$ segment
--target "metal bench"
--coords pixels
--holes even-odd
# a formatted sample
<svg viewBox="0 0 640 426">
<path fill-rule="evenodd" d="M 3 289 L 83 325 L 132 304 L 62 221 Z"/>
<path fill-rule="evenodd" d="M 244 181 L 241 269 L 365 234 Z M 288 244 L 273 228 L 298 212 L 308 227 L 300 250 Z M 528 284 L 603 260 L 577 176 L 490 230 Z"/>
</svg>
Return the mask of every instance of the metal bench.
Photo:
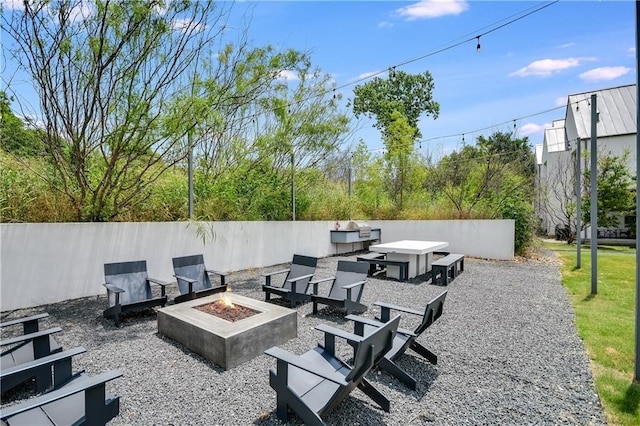
<svg viewBox="0 0 640 426">
<path fill-rule="evenodd" d="M 464 254 L 448 254 L 448 255 L 440 259 L 434 261 L 431 265 L 431 274 L 432 278 L 431 283 L 435 285 L 447 285 L 457 277 L 460 273 L 464 271 Z"/>
<path fill-rule="evenodd" d="M 407 281 L 408 277 L 409 261 L 389 260 L 385 258 L 385 254 L 381 253 L 372 252 L 370 253 L 358 256 L 356 260 L 360 262 L 365 262 L 369 263 L 369 275 L 371 276 L 380 270 L 384 269 L 388 266 L 398 266 L 400 270 L 399 281 Z"/>
</svg>

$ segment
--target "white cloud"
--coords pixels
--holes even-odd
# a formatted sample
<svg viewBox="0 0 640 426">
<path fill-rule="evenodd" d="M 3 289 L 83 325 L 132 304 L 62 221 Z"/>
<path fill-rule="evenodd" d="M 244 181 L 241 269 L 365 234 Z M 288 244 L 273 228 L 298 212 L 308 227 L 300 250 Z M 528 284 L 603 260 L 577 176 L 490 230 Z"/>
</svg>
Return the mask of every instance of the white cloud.
<svg viewBox="0 0 640 426">
<path fill-rule="evenodd" d="M 296 72 L 289 70 L 283 70 L 278 73 L 278 78 L 282 80 L 291 81 L 298 80 L 299 78 L 298 74 Z"/>
<path fill-rule="evenodd" d="M 457 15 L 465 11 L 469 8 L 467 1 L 461 0 L 422 0 L 415 3 L 396 10 L 396 13 L 408 20 L 413 20 L 435 18 L 448 15 Z"/>
<path fill-rule="evenodd" d="M 528 123 L 518 127 L 518 135 L 526 136 L 530 136 L 534 134 L 543 133 L 546 126 L 549 126 L 549 124 L 544 124 Z"/>
<path fill-rule="evenodd" d="M 359 74 L 356 78 L 356 80 L 360 80 L 369 78 L 377 75 L 381 73 L 380 71 L 374 71 L 370 72 L 367 72 Z"/>
<path fill-rule="evenodd" d="M 383 21 L 378 24 L 378 28 L 391 28 L 395 25 L 391 22 L 387 21 Z"/>
<path fill-rule="evenodd" d="M 72 22 L 77 22 L 82 21 L 88 18 L 94 14 L 94 8 L 91 6 L 83 2 L 81 2 L 74 6 L 69 12 L 69 17 Z"/>
<path fill-rule="evenodd" d="M 574 42 L 571 42 L 563 44 L 557 46 L 556 48 L 559 49 L 563 49 L 571 47 L 575 45 L 575 43 Z"/>
<path fill-rule="evenodd" d="M 556 98 L 555 103 L 555 105 L 559 107 L 560 106 L 565 106 L 567 102 L 567 97 L 565 96 L 561 97 Z"/>
<path fill-rule="evenodd" d="M 508 75 L 511 76 L 516 76 L 520 77 L 533 76 L 548 77 L 555 73 L 579 66 L 586 61 L 592 61 L 596 58 L 567 58 L 565 59 L 544 59 L 535 61 L 524 67 Z"/>
<path fill-rule="evenodd" d="M 617 66 L 613 67 L 601 67 L 590 70 L 583 73 L 578 76 L 585 81 L 593 82 L 606 81 L 613 80 L 626 74 L 630 72 L 631 68 L 626 67 L 622 66 Z"/>
<path fill-rule="evenodd" d="M 172 28 L 177 31 L 185 31 L 193 29 L 193 31 L 197 32 L 201 31 L 205 29 L 205 25 L 199 24 L 195 24 L 192 20 L 186 19 L 175 19 L 172 23 Z"/>
<path fill-rule="evenodd" d="M 17 10 L 19 11 L 24 10 L 24 1 L 22 0 L 0 0 L 0 7 L 4 10 Z"/>
</svg>

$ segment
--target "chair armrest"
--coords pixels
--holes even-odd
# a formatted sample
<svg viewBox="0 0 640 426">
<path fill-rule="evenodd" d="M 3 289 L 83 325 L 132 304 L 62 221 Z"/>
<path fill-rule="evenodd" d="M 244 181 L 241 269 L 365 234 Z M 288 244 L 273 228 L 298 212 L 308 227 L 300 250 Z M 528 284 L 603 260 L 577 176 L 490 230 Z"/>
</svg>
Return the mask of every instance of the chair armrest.
<svg viewBox="0 0 640 426">
<path fill-rule="evenodd" d="M 369 326 L 380 327 L 386 323 L 376 319 L 372 319 L 354 315 L 346 315 L 345 319 L 353 321 L 360 324 L 371 325 Z M 396 333 L 398 333 L 410 336 L 417 337 L 417 333 L 416 335 L 412 330 L 398 328 Z"/>
<path fill-rule="evenodd" d="M 193 283 L 197 282 L 197 280 L 189 278 L 184 276 L 178 275 L 174 275 L 175 278 L 179 280 L 185 281 L 185 282 L 193 284 Z"/>
<path fill-rule="evenodd" d="M 74 356 L 86 352 L 85 347 L 77 347 L 66 351 L 60 352 L 31 361 L 27 362 L 5 369 L 0 372 L 0 378 L 4 379 L 16 374 L 33 369 L 37 367 L 51 365 L 62 360 L 73 357 Z"/>
<path fill-rule="evenodd" d="M 38 314 L 26 317 L 16 319 L 3 322 L 0 323 L 0 328 L 19 324 L 22 324 L 26 322 L 33 321 L 37 321 L 37 320 L 49 317 L 49 313 L 40 313 L 42 314 Z"/>
<path fill-rule="evenodd" d="M 330 277 L 318 279 L 313 280 L 308 283 L 312 284 L 316 284 L 329 281 L 332 280 L 336 279 L 335 278 L 333 275 L 332 277 Z"/>
<path fill-rule="evenodd" d="M 121 377 L 122 373 L 116 370 L 112 370 L 92 377 L 80 378 L 59 389 L 15 405 L 3 409 L 0 417 L 4 420 L 21 413 L 70 396 L 77 393 L 96 387 L 103 386 L 108 381 Z"/>
<path fill-rule="evenodd" d="M 290 269 L 286 269 L 282 270 L 268 273 L 264 273 L 261 275 L 265 277 L 279 274 L 286 273 L 290 271 Z"/>
<path fill-rule="evenodd" d="M 313 277 L 314 274 L 306 274 L 308 275 L 298 276 L 300 277 L 290 278 L 285 281 L 291 283 L 292 283 L 305 279 Z"/>
<path fill-rule="evenodd" d="M 62 328 L 58 327 L 52 328 L 36 332 L 7 339 L 0 340 L 0 345 L 3 346 L 11 344 L 20 343 L 26 341 L 33 340 L 33 339 L 45 336 L 62 331 Z"/>
<path fill-rule="evenodd" d="M 319 294 L 318 293 L 318 284 L 321 283 L 330 281 L 335 280 L 335 277 L 329 277 L 320 279 L 314 280 L 312 280 L 308 283 L 312 285 L 312 293 L 315 295 Z"/>
<path fill-rule="evenodd" d="M 365 281 L 361 281 L 357 282 L 343 286 L 341 287 L 344 289 L 348 289 L 358 287 L 363 285 L 367 282 Z"/>
<path fill-rule="evenodd" d="M 361 336 L 359 336 L 353 333 L 324 324 L 320 324 L 314 328 L 316 329 L 330 335 L 343 338 L 348 341 L 360 342 L 364 338 Z"/>
<path fill-rule="evenodd" d="M 422 316 L 424 315 L 424 311 L 418 311 L 413 309 L 400 306 L 378 301 L 373 303 L 375 304 L 373 305 L 379 306 L 384 309 L 393 310 L 395 310 L 406 313 Z"/>
<path fill-rule="evenodd" d="M 385 323 L 382 322 L 377 320 L 355 315 L 346 315 L 345 319 L 360 323 L 377 327 L 382 327 Z"/>
<path fill-rule="evenodd" d="M 116 293 L 122 293 L 126 291 L 112 284 L 106 283 L 105 283 L 102 285 L 106 287 L 108 291 Z"/>
<path fill-rule="evenodd" d="M 148 277 L 148 281 L 152 283 L 160 285 L 164 287 L 165 286 L 169 284 L 168 282 L 154 278 Z"/>
<path fill-rule="evenodd" d="M 266 354 L 275 358 L 280 362 L 281 361 L 289 365 L 292 365 L 342 386 L 346 386 L 349 384 L 345 380 L 343 375 L 335 372 L 334 370 L 328 370 L 321 368 L 298 356 L 284 350 L 278 347 L 273 347 L 263 352 Z"/>
<path fill-rule="evenodd" d="M 218 271 L 210 269 L 208 269 L 204 270 L 208 273 L 214 274 L 225 277 L 224 276 L 228 275 L 228 272 L 224 271 Z"/>
</svg>

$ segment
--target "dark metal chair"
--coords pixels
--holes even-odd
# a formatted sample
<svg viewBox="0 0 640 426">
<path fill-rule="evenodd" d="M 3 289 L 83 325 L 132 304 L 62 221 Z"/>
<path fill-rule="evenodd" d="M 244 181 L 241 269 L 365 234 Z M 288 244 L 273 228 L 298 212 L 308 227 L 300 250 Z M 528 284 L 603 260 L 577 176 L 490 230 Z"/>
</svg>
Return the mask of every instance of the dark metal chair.
<svg viewBox="0 0 640 426">
<path fill-rule="evenodd" d="M 104 264 L 105 283 L 103 285 L 107 288 L 109 308 L 103 311 L 104 318 L 114 318 L 116 326 L 120 326 L 121 314 L 131 311 L 143 309 L 155 306 L 165 306 L 167 299 L 165 286 L 169 283 L 149 277 L 147 271 L 147 265 L 145 260 Z M 161 286 L 161 295 L 158 297 L 154 297 L 150 283 L 153 283 Z"/>
<path fill-rule="evenodd" d="M 343 261 L 338 261 L 336 275 L 333 277 L 311 281 L 313 288 L 311 299 L 313 303 L 313 313 L 317 313 L 317 304 L 323 304 L 338 307 L 345 310 L 348 315 L 354 312 L 363 312 L 367 310 L 366 305 L 360 303 L 369 270 L 369 265 L 363 262 Z M 332 281 L 332 284 L 328 296 L 320 296 L 318 290 L 318 283 Z"/>
<path fill-rule="evenodd" d="M 174 299 L 174 303 L 180 303 L 185 301 L 207 296 L 220 292 L 226 291 L 227 287 L 225 281 L 225 273 L 206 268 L 202 254 L 172 258 L 174 273 L 181 294 Z M 220 283 L 213 286 L 211 279 L 210 274 L 214 274 L 220 276 Z"/>
<path fill-rule="evenodd" d="M 1 339 L 0 344 L 2 351 L 0 358 L 0 388 L 3 393 L 26 381 L 35 378 L 36 382 L 36 390 L 40 392 L 52 386 L 52 377 L 51 364 L 47 364 L 48 360 L 53 359 L 52 355 L 61 353 L 62 348 L 54 339 L 53 335 L 62 331 L 61 327 L 55 327 L 44 330 L 40 330 L 40 320 L 50 317 L 48 312 L 1 322 L 0 327 L 4 330 L 13 327 L 22 327 L 22 334 L 16 333 L 11 337 Z M 55 368 L 59 372 L 56 376 L 56 380 L 64 380 L 66 376 L 63 366 Z M 67 363 L 65 361 L 59 361 L 55 364 Z"/>
<path fill-rule="evenodd" d="M 381 302 L 373 303 L 381 308 L 380 317 L 373 320 L 357 316 L 350 315 L 345 318 L 354 321 L 354 334 L 361 336 L 366 335 L 390 321 L 392 310 L 415 315 L 422 316 L 422 321 L 414 330 L 398 329 L 394 342 L 393 347 L 378 364 L 379 368 L 386 371 L 398 379 L 408 387 L 415 390 L 417 384 L 414 378 L 398 366 L 395 362 L 407 349 L 411 349 L 425 358 L 433 364 L 437 364 L 437 356 L 417 341 L 420 335 L 438 319 L 442 314 L 447 291 L 446 290 L 427 303 L 424 312 Z M 357 347 L 357 341 L 348 341 L 352 346 Z"/>
<path fill-rule="evenodd" d="M 265 284 L 261 287 L 265 293 L 265 300 L 269 302 L 271 294 L 279 295 L 283 299 L 289 301 L 292 308 L 299 303 L 309 302 L 311 296 L 307 293 L 310 281 L 314 274 L 317 265 L 318 259 L 313 257 L 295 254 L 289 269 L 280 270 L 264 274 L 265 280 Z M 272 277 L 275 275 L 286 274 L 281 286 L 272 285 Z"/>
<path fill-rule="evenodd" d="M 21 384 L 33 379 L 35 380 L 36 392 L 40 393 L 50 389 L 57 389 L 79 375 L 72 372 L 72 357 L 87 351 L 82 347 L 77 347 L 70 350 L 58 352 L 52 354 L 8 367 L 3 366 L 0 370 L 0 388 L 3 393 L 12 389 Z"/>
<path fill-rule="evenodd" d="M 276 415 L 282 421 L 287 423 L 288 407 L 296 412 L 306 425 L 325 425 L 321 416 L 336 406 L 356 388 L 361 390 L 384 410 L 388 412 L 390 408 L 390 401 L 368 381 L 364 378 L 392 347 L 400 317 L 398 316 L 364 336 L 359 336 L 325 325 L 321 325 L 315 328 L 325 333 L 324 344 L 298 356 L 276 346 L 264 352 L 277 359 L 276 370 L 270 370 L 270 386 L 276 391 L 277 405 Z M 336 356 L 335 350 L 336 336 L 356 343 L 352 366 L 348 365 Z"/>
<path fill-rule="evenodd" d="M 3 407 L 0 416 L 3 425 L 15 426 L 22 425 L 30 426 L 35 425 L 74 425 L 78 424 L 91 425 L 105 425 L 119 414 L 119 398 L 106 392 L 105 383 L 116 378 L 121 377 L 123 373 L 113 370 L 93 377 L 83 376 L 58 389 L 9 407 Z"/>
</svg>

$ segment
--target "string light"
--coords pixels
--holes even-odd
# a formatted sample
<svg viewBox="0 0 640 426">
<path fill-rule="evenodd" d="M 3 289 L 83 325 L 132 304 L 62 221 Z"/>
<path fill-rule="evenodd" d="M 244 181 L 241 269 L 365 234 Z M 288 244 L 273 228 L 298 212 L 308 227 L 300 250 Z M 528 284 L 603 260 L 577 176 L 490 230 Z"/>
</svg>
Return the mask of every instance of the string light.
<svg viewBox="0 0 640 426">
<path fill-rule="evenodd" d="M 477 41 L 476 52 L 480 53 L 481 51 L 480 38 L 481 36 L 479 35 L 477 36 L 476 37 Z"/>
<path fill-rule="evenodd" d="M 390 78 L 395 78 L 396 76 L 396 66 L 394 66 L 390 68 L 389 71 Z"/>
</svg>

